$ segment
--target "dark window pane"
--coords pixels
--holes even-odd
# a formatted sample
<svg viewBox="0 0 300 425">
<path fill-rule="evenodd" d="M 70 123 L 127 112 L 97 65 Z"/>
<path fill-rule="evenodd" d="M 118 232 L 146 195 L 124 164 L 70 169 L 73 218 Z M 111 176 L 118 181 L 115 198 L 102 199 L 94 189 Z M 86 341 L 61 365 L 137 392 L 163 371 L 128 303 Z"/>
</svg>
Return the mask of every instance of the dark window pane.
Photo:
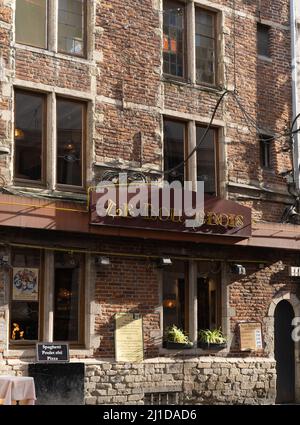
<svg viewBox="0 0 300 425">
<path fill-rule="evenodd" d="M 54 341 L 66 341 L 79 342 L 80 336 L 79 325 L 80 303 L 81 275 L 81 257 L 77 255 L 72 257 L 67 254 L 55 254 L 55 273 L 54 306 Z"/>
<path fill-rule="evenodd" d="M 195 16 L 196 31 L 195 35 L 196 53 L 196 80 L 200 83 L 215 84 L 216 77 L 215 76 L 216 47 L 215 32 L 215 14 L 196 7 Z"/>
<path fill-rule="evenodd" d="M 164 169 L 165 171 L 169 170 L 178 165 L 184 160 L 184 153 L 185 131 L 186 127 L 185 123 L 168 120 L 164 120 Z M 165 180 L 171 181 L 178 180 L 184 183 L 184 163 L 179 168 L 165 175 Z"/>
<path fill-rule="evenodd" d="M 185 263 L 178 261 L 173 264 L 169 270 L 164 271 L 163 276 L 163 325 L 165 331 L 169 326 L 176 325 L 179 329 L 185 330 L 187 324 L 185 323 L 186 305 L 186 299 L 185 292 L 188 284 L 185 277 L 186 269 Z"/>
<path fill-rule="evenodd" d="M 11 292 L 10 315 L 10 340 L 14 342 L 19 341 L 37 341 L 39 337 L 39 296 L 41 288 L 40 265 L 40 250 L 19 250 L 15 249 L 12 254 L 12 281 Z"/>
<path fill-rule="evenodd" d="M 21 92 L 16 92 L 15 117 L 15 129 L 14 133 L 15 137 L 15 167 L 14 174 L 16 178 L 38 181 L 42 181 L 42 171 L 43 139 L 45 96 L 36 94 Z"/>
<path fill-rule="evenodd" d="M 182 3 L 174 1 L 164 1 L 164 9 L 163 18 L 164 22 L 163 27 L 163 43 L 164 65 L 164 73 L 179 77 L 183 77 L 183 69 L 184 53 L 183 49 L 184 31 L 184 6 Z"/>
<path fill-rule="evenodd" d="M 83 128 L 84 104 L 61 99 L 57 101 L 57 183 L 61 184 L 77 186 L 82 186 L 82 154 L 83 132 Z"/>
<path fill-rule="evenodd" d="M 63 52 L 80 56 L 84 56 L 84 42 L 85 20 L 85 0 L 59 0 L 58 7 L 58 50 Z"/>
<path fill-rule="evenodd" d="M 265 168 L 272 168 L 272 159 L 271 154 L 272 140 L 271 136 L 265 135 L 261 135 L 260 138 L 260 152 L 261 162 L 261 166 Z"/>
<path fill-rule="evenodd" d="M 16 0 L 16 41 L 25 44 L 37 47 L 46 48 L 47 46 L 47 0 Z"/>
<path fill-rule="evenodd" d="M 204 181 L 204 192 L 213 195 L 216 193 L 216 180 L 215 157 L 215 130 L 210 129 L 207 134 L 204 140 L 202 141 L 197 149 L 197 181 Z M 196 133 L 196 141 L 197 145 L 198 145 L 205 131 L 204 127 L 197 126 Z"/>
<path fill-rule="evenodd" d="M 257 44 L 258 54 L 264 56 L 268 57 L 270 56 L 269 45 L 269 32 L 270 28 L 268 26 L 257 23 Z"/>
</svg>

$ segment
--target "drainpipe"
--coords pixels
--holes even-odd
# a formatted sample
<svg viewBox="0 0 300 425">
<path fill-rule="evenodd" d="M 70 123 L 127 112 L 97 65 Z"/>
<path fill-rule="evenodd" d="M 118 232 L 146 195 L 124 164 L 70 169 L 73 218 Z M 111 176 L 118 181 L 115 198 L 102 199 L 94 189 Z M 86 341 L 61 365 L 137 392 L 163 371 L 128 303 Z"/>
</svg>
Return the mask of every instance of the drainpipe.
<svg viewBox="0 0 300 425">
<path fill-rule="evenodd" d="M 296 18 L 297 14 L 296 9 L 296 2 L 299 0 L 291 0 L 290 5 L 290 16 L 291 38 L 292 74 L 292 111 L 294 119 L 299 113 L 299 107 L 298 90 L 297 67 L 297 29 Z M 300 188 L 299 169 L 300 164 L 299 159 L 300 146 L 299 141 L 299 132 L 294 135 L 293 153 L 294 175 L 295 186 L 298 192 Z M 298 124 L 299 120 L 295 124 L 294 129 L 300 128 Z"/>
</svg>

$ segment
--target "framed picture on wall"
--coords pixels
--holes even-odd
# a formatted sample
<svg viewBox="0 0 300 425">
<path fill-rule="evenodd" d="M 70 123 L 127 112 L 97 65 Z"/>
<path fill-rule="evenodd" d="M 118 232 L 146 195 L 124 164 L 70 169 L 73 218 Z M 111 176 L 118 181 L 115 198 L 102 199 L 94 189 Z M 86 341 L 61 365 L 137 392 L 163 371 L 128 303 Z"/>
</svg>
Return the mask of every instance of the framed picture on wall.
<svg viewBox="0 0 300 425">
<path fill-rule="evenodd" d="M 38 288 L 39 268 L 23 268 L 13 267 L 12 286 L 12 300 L 18 301 L 38 301 Z"/>
</svg>

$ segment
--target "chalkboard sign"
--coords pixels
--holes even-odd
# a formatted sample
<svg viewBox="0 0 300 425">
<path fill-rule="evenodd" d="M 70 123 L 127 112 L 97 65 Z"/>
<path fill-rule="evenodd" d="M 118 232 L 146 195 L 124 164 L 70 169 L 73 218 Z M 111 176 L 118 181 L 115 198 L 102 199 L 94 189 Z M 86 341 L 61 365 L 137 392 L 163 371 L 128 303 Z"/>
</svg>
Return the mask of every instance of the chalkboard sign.
<svg viewBox="0 0 300 425">
<path fill-rule="evenodd" d="M 69 347 L 67 343 L 37 343 L 36 348 L 37 362 L 44 363 L 69 362 Z"/>
</svg>

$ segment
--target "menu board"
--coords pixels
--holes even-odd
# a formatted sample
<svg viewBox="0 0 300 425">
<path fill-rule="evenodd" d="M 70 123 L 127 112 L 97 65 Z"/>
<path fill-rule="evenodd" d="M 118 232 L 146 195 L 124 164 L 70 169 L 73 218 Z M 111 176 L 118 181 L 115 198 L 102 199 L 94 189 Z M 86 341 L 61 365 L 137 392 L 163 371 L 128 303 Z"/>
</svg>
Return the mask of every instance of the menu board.
<svg viewBox="0 0 300 425">
<path fill-rule="evenodd" d="M 261 323 L 257 322 L 247 322 L 239 324 L 240 336 L 240 347 L 241 351 L 253 351 L 262 350 L 263 348 L 262 330 Z"/>
<path fill-rule="evenodd" d="M 115 316 L 115 345 L 116 361 L 134 362 L 138 362 L 143 360 L 144 355 L 143 342 L 143 333 L 142 318 L 139 314 L 129 313 L 117 313 Z"/>
</svg>

